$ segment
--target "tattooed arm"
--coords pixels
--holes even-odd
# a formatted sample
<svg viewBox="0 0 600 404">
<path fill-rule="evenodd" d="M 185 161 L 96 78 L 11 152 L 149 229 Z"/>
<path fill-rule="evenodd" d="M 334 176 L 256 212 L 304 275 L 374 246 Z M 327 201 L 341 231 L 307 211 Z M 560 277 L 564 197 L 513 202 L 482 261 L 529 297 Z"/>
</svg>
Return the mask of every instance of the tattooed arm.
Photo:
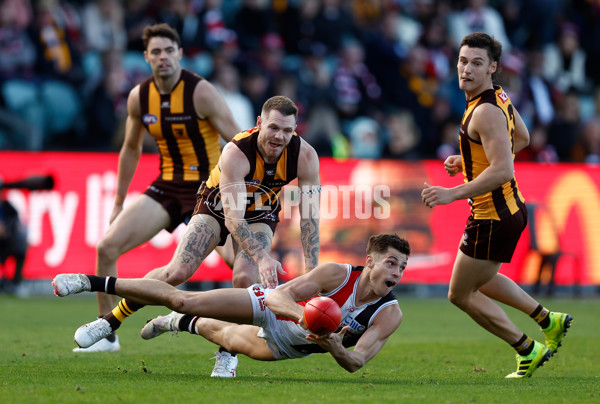
<svg viewBox="0 0 600 404">
<path fill-rule="evenodd" d="M 319 172 L 319 162 L 317 153 L 308 143 L 302 140 L 302 142 L 298 164 L 298 185 L 300 189 L 300 216 L 301 240 L 304 254 L 305 264 L 305 272 L 308 272 L 318 265 L 320 247 L 319 226 L 320 195 L 321 191 Z"/>
<path fill-rule="evenodd" d="M 220 186 L 223 209 L 225 216 L 225 225 L 236 242 L 249 257 L 256 263 L 261 281 L 264 287 L 274 288 L 278 285 L 277 272 L 284 274 L 281 264 L 270 256 L 268 251 L 254 233 L 245 219 L 247 191 L 246 193 L 245 176 L 250 172 L 250 165 L 247 158 L 235 144 L 230 143 L 225 146 L 219 162 L 221 170 Z"/>
</svg>

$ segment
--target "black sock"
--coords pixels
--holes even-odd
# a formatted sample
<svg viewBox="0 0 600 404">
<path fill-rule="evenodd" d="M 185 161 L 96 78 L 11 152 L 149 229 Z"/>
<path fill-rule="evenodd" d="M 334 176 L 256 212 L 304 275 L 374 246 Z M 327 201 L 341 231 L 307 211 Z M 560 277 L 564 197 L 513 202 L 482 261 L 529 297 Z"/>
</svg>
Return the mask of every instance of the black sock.
<svg viewBox="0 0 600 404">
<path fill-rule="evenodd" d="M 193 334 L 198 334 L 195 325 L 199 317 L 186 314 L 181 317 L 177 326 L 177 328 L 181 331 L 186 331 Z"/>
<path fill-rule="evenodd" d="M 523 334 L 523 336 L 515 343 L 510 345 L 516 350 L 518 354 L 522 356 L 526 356 L 530 354 L 532 352 L 534 345 L 534 341 L 525 334 Z"/>
<path fill-rule="evenodd" d="M 113 314 L 112 312 L 103 316 L 102 318 L 109 322 L 111 329 L 113 333 L 120 327 L 121 323 Z"/>
<path fill-rule="evenodd" d="M 108 277 L 92 275 L 86 275 L 90 282 L 91 292 L 103 292 L 109 294 L 116 295 L 115 291 L 116 277 Z"/>
<path fill-rule="evenodd" d="M 530 317 L 534 319 L 540 326 L 543 330 L 544 329 L 548 327 L 550 323 L 550 319 L 549 315 L 550 311 L 544 307 L 540 304 L 539 304 L 535 310 L 530 315 Z"/>
</svg>

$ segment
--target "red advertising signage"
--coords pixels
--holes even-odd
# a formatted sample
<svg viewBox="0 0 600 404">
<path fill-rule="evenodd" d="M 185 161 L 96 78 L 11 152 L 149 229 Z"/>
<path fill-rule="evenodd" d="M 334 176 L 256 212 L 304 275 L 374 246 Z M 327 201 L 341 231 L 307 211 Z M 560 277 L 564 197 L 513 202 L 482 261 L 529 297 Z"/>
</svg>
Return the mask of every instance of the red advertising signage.
<svg viewBox="0 0 600 404">
<path fill-rule="evenodd" d="M 447 176 L 441 161 L 404 162 L 400 161 L 338 160 L 323 158 L 321 162 L 321 262 L 334 261 L 360 265 L 364 263 L 364 252 L 368 235 L 385 232 L 394 232 L 408 239 L 413 251 L 402 282 L 413 283 L 448 283 L 456 251 L 469 211 L 466 200 L 430 209 L 422 204 L 420 194 L 423 184 L 451 186 L 458 184 L 463 178 Z M 113 204 L 118 156 L 114 153 L 39 153 L 1 152 L 0 178 L 5 182 L 20 180 L 32 175 L 52 175 L 55 180 L 55 189 L 44 191 L 29 191 L 21 189 L 3 189 L 0 194 L 16 207 L 28 229 L 29 248 L 24 273 L 25 279 L 49 279 L 61 272 L 94 273 L 95 246 L 106 230 Z M 560 285 L 600 285 L 600 167 L 570 164 L 542 165 L 531 163 L 516 163 L 516 179 L 529 205 L 530 225 L 524 233 L 511 263 L 503 266 L 502 272 L 519 283 L 530 284 L 537 280 L 544 257 L 558 257 L 554 281 Z M 153 268 L 169 263 L 184 228 L 180 226 L 172 234 L 164 231 L 148 242 L 121 257 L 118 264 L 119 276 L 140 278 Z M 281 261 L 290 279 L 302 272 L 303 263 L 297 207 L 283 193 L 282 219 L 275 236 L 272 254 Z M 126 203 L 139 195 L 158 174 L 158 155 L 143 155 L 135 174 Z M 231 279 L 231 272 L 213 252 L 191 280 L 227 281 Z M 7 265 L 2 270 L 11 276 L 12 266 Z"/>
</svg>

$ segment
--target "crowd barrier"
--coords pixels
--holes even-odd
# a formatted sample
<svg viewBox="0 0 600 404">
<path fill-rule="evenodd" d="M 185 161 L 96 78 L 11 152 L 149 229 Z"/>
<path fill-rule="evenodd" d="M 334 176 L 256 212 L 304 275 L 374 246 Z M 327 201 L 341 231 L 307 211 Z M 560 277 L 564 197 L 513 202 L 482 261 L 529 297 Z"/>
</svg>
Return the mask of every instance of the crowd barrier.
<svg viewBox="0 0 600 404">
<path fill-rule="evenodd" d="M 429 209 L 421 203 L 420 193 L 425 182 L 434 185 L 452 186 L 460 183 L 462 176 L 448 177 L 441 161 L 343 160 L 321 158 L 320 169 L 323 190 L 321 200 L 321 262 L 333 261 L 363 264 L 367 239 L 370 234 L 394 232 L 408 239 L 414 249 L 402 282 L 430 284 L 448 284 L 456 251 L 469 211 L 467 200 Z M 15 206 L 27 227 L 29 248 L 23 275 L 25 279 L 49 279 L 61 272 L 94 273 L 95 246 L 106 230 L 113 204 L 118 158 L 117 153 L 19 152 L 0 152 L 0 178 L 5 182 L 22 179 L 32 175 L 53 175 L 56 184 L 52 190 L 34 191 L 19 189 L 3 189 L 0 194 Z M 517 181 L 527 201 L 530 220 L 511 263 L 503 266 L 502 272 L 521 284 L 552 281 L 559 285 L 600 285 L 600 167 L 580 164 L 541 165 L 536 163 L 517 162 L 515 166 Z M 161 232 L 149 242 L 124 255 L 118 262 L 119 277 L 140 277 L 154 268 L 168 263 L 183 232 L 183 224 L 172 233 Z M 299 212 L 294 203 L 282 197 L 282 217 L 274 241 L 273 253 L 283 264 L 287 271 L 284 280 L 302 273 L 303 262 L 298 223 Z M 132 201 L 158 175 L 159 158 L 155 155 L 143 155 L 130 188 L 127 201 Z M 214 252 L 193 276 L 192 281 L 230 281 L 231 271 Z M 2 270 L 10 277 L 10 264 Z"/>
</svg>

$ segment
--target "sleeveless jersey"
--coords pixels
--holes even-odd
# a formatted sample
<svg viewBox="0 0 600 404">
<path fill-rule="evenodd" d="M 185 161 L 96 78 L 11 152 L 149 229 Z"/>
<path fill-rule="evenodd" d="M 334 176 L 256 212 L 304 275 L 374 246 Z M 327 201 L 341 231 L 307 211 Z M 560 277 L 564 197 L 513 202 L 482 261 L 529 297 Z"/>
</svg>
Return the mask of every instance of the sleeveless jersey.
<svg viewBox="0 0 600 404">
<path fill-rule="evenodd" d="M 140 99 L 143 124 L 156 141 L 160 155 L 161 180 L 178 182 L 185 181 L 195 181 L 199 182 L 206 177 L 212 168 L 217 164 L 220 154 L 219 133 L 207 120 L 198 116 L 194 108 L 193 95 L 196 86 L 203 78 L 183 69 L 180 78 L 169 94 L 160 94 L 152 76 L 145 80 L 140 86 Z"/>
<path fill-rule="evenodd" d="M 260 130 L 256 127 L 237 134 L 232 141 L 244 154 L 250 163 L 250 171 L 244 178 L 247 193 L 250 197 L 247 201 L 245 219 L 251 219 L 261 217 L 277 222 L 281 206 L 279 202 L 279 194 L 282 188 L 297 177 L 297 167 L 301 141 L 299 136 L 294 132 L 289 143 L 283 151 L 277 162 L 273 163 L 266 163 L 258 151 L 257 138 Z M 221 171 L 218 163 L 212 170 L 209 178 L 199 189 L 200 199 L 199 204 L 210 204 L 213 208 L 220 205 L 221 196 L 220 189 L 220 181 Z"/>
<path fill-rule="evenodd" d="M 468 101 L 461 123 L 459 139 L 464 179 L 466 183 L 476 178 L 490 165 L 485 154 L 482 143 L 473 139 L 469 136 L 469 124 L 475 108 L 485 103 L 491 104 L 501 109 L 507 120 L 507 132 L 510 138 L 513 162 L 515 157 L 514 150 L 515 115 L 513 106 L 508 96 L 500 86 L 494 85 L 493 89 L 489 89 Z M 520 192 L 515 177 L 494 190 L 470 199 L 471 212 L 474 219 L 485 219 L 500 220 L 510 216 L 523 207 L 525 200 Z"/>
<path fill-rule="evenodd" d="M 343 346 L 347 348 L 355 346 L 357 342 L 362 335 L 371 325 L 376 315 L 384 308 L 390 305 L 398 305 L 398 301 L 392 292 L 377 300 L 363 305 L 359 307 L 356 306 L 356 292 L 360 278 L 364 267 L 360 266 L 358 267 L 347 265 L 347 276 L 340 286 L 331 292 L 326 294 L 321 294 L 321 296 L 326 296 L 331 298 L 340 306 L 342 314 L 342 320 L 340 326 L 336 332 L 345 326 L 350 326 L 344 337 L 342 342 Z M 317 344 L 308 342 L 305 344 L 292 345 L 294 349 L 305 354 L 326 352 Z"/>
</svg>

